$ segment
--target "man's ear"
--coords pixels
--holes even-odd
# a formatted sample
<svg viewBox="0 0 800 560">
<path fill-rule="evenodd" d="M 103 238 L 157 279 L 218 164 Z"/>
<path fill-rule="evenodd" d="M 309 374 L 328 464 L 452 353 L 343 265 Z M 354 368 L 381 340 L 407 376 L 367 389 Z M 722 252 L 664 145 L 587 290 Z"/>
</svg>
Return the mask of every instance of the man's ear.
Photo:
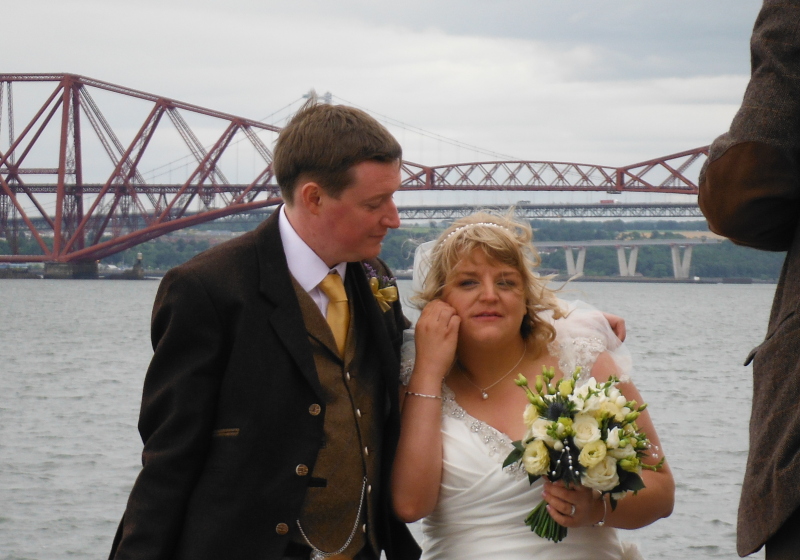
<svg viewBox="0 0 800 560">
<path fill-rule="evenodd" d="M 310 181 L 301 185 L 295 194 L 295 202 L 300 204 L 310 213 L 317 216 L 321 210 L 323 191 L 321 187 L 317 182 Z"/>
</svg>

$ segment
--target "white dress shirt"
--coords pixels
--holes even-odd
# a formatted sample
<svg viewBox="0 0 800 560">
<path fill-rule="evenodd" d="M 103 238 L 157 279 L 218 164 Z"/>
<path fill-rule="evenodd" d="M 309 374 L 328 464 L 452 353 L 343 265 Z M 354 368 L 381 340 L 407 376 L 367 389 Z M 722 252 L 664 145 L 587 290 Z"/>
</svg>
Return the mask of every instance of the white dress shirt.
<svg viewBox="0 0 800 560">
<path fill-rule="evenodd" d="M 284 252 L 290 273 L 315 302 L 323 316 L 327 319 L 327 308 L 329 299 L 319 287 L 320 283 L 331 270 L 336 270 L 344 282 L 347 263 L 342 262 L 329 269 L 325 263 L 301 238 L 294 229 L 285 213 L 285 204 L 280 207 L 279 228 Z"/>
</svg>

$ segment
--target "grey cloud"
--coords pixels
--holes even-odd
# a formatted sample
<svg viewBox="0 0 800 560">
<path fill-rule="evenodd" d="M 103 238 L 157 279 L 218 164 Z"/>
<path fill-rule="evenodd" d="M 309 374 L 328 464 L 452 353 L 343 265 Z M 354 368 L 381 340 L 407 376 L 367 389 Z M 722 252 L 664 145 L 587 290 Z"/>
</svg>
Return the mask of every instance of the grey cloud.
<svg viewBox="0 0 800 560">
<path fill-rule="evenodd" d="M 264 3 L 262 7 L 271 11 L 282 10 L 333 18 L 353 18 L 377 25 L 396 25 L 415 30 L 437 29 L 448 34 L 481 36 L 539 41 L 564 50 L 581 45 L 597 51 L 599 62 L 579 77 L 587 79 L 643 78 L 657 76 L 690 77 L 688 76 L 749 73 L 749 36 L 761 2 L 757 0 L 619 0 L 612 2 L 588 2 L 584 0 L 409 0 L 394 3 L 357 0 L 299 0 L 290 4 Z"/>
</svg>

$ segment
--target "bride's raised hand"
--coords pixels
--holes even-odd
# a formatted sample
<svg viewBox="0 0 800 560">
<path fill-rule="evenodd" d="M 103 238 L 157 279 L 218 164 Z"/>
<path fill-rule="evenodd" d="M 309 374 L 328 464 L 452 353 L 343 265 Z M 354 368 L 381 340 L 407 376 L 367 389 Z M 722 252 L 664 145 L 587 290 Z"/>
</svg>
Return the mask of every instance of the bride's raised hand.
<svg viewBox="0 0 800 560">
<path fill-rule="evenodd" d="M 416 365 L 415 370 L 423 369 L 437 372 L 443 378 L 454 361 L 460 323 L 460 318 L 453 307 L 441 300 L 436 299 L 428 303 L 422 311 L 415 328 Z"/>
<path fill-rule="evenodd" d="M 556 522 L 565 527 L 578 527 L 595 525 L 604 518 L 604 506 L 601 497 L 597 496 L 592 489 L 582 486 L 566 488 L 561 481 L 553 483 L 544 478 L 543 498 L 548 504 L 547 511 Z"/>
</svg>

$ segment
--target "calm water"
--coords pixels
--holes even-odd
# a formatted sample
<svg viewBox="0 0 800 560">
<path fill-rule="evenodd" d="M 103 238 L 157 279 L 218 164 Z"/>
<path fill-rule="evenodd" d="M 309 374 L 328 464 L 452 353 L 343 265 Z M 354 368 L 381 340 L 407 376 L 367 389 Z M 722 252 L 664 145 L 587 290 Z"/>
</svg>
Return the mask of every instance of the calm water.
<svg viewBox="0 0 800 560">
<path fill-rule="evenodd" d="M 143 375 L 150 357 L 149 315 L 158 282 L 0 280 L 0 559 L 105 558 L 138 468 L 141 446 L 136 427 Z M 764 335 L 774 285 L 700 285 L 575 283 L 564 294 L 565 299 L 581 299 L 626 318 L 636 367 L 634 379 L 647 401 L 677 481 L 677 501 L 674 515 L 642 530 L 622 532 L 625 539 L 636 541 L 647 559 L 735 558 L 735 516 L 746 454 L 752 371 L 740 365 L 748 352 Z"/>
</svg>

